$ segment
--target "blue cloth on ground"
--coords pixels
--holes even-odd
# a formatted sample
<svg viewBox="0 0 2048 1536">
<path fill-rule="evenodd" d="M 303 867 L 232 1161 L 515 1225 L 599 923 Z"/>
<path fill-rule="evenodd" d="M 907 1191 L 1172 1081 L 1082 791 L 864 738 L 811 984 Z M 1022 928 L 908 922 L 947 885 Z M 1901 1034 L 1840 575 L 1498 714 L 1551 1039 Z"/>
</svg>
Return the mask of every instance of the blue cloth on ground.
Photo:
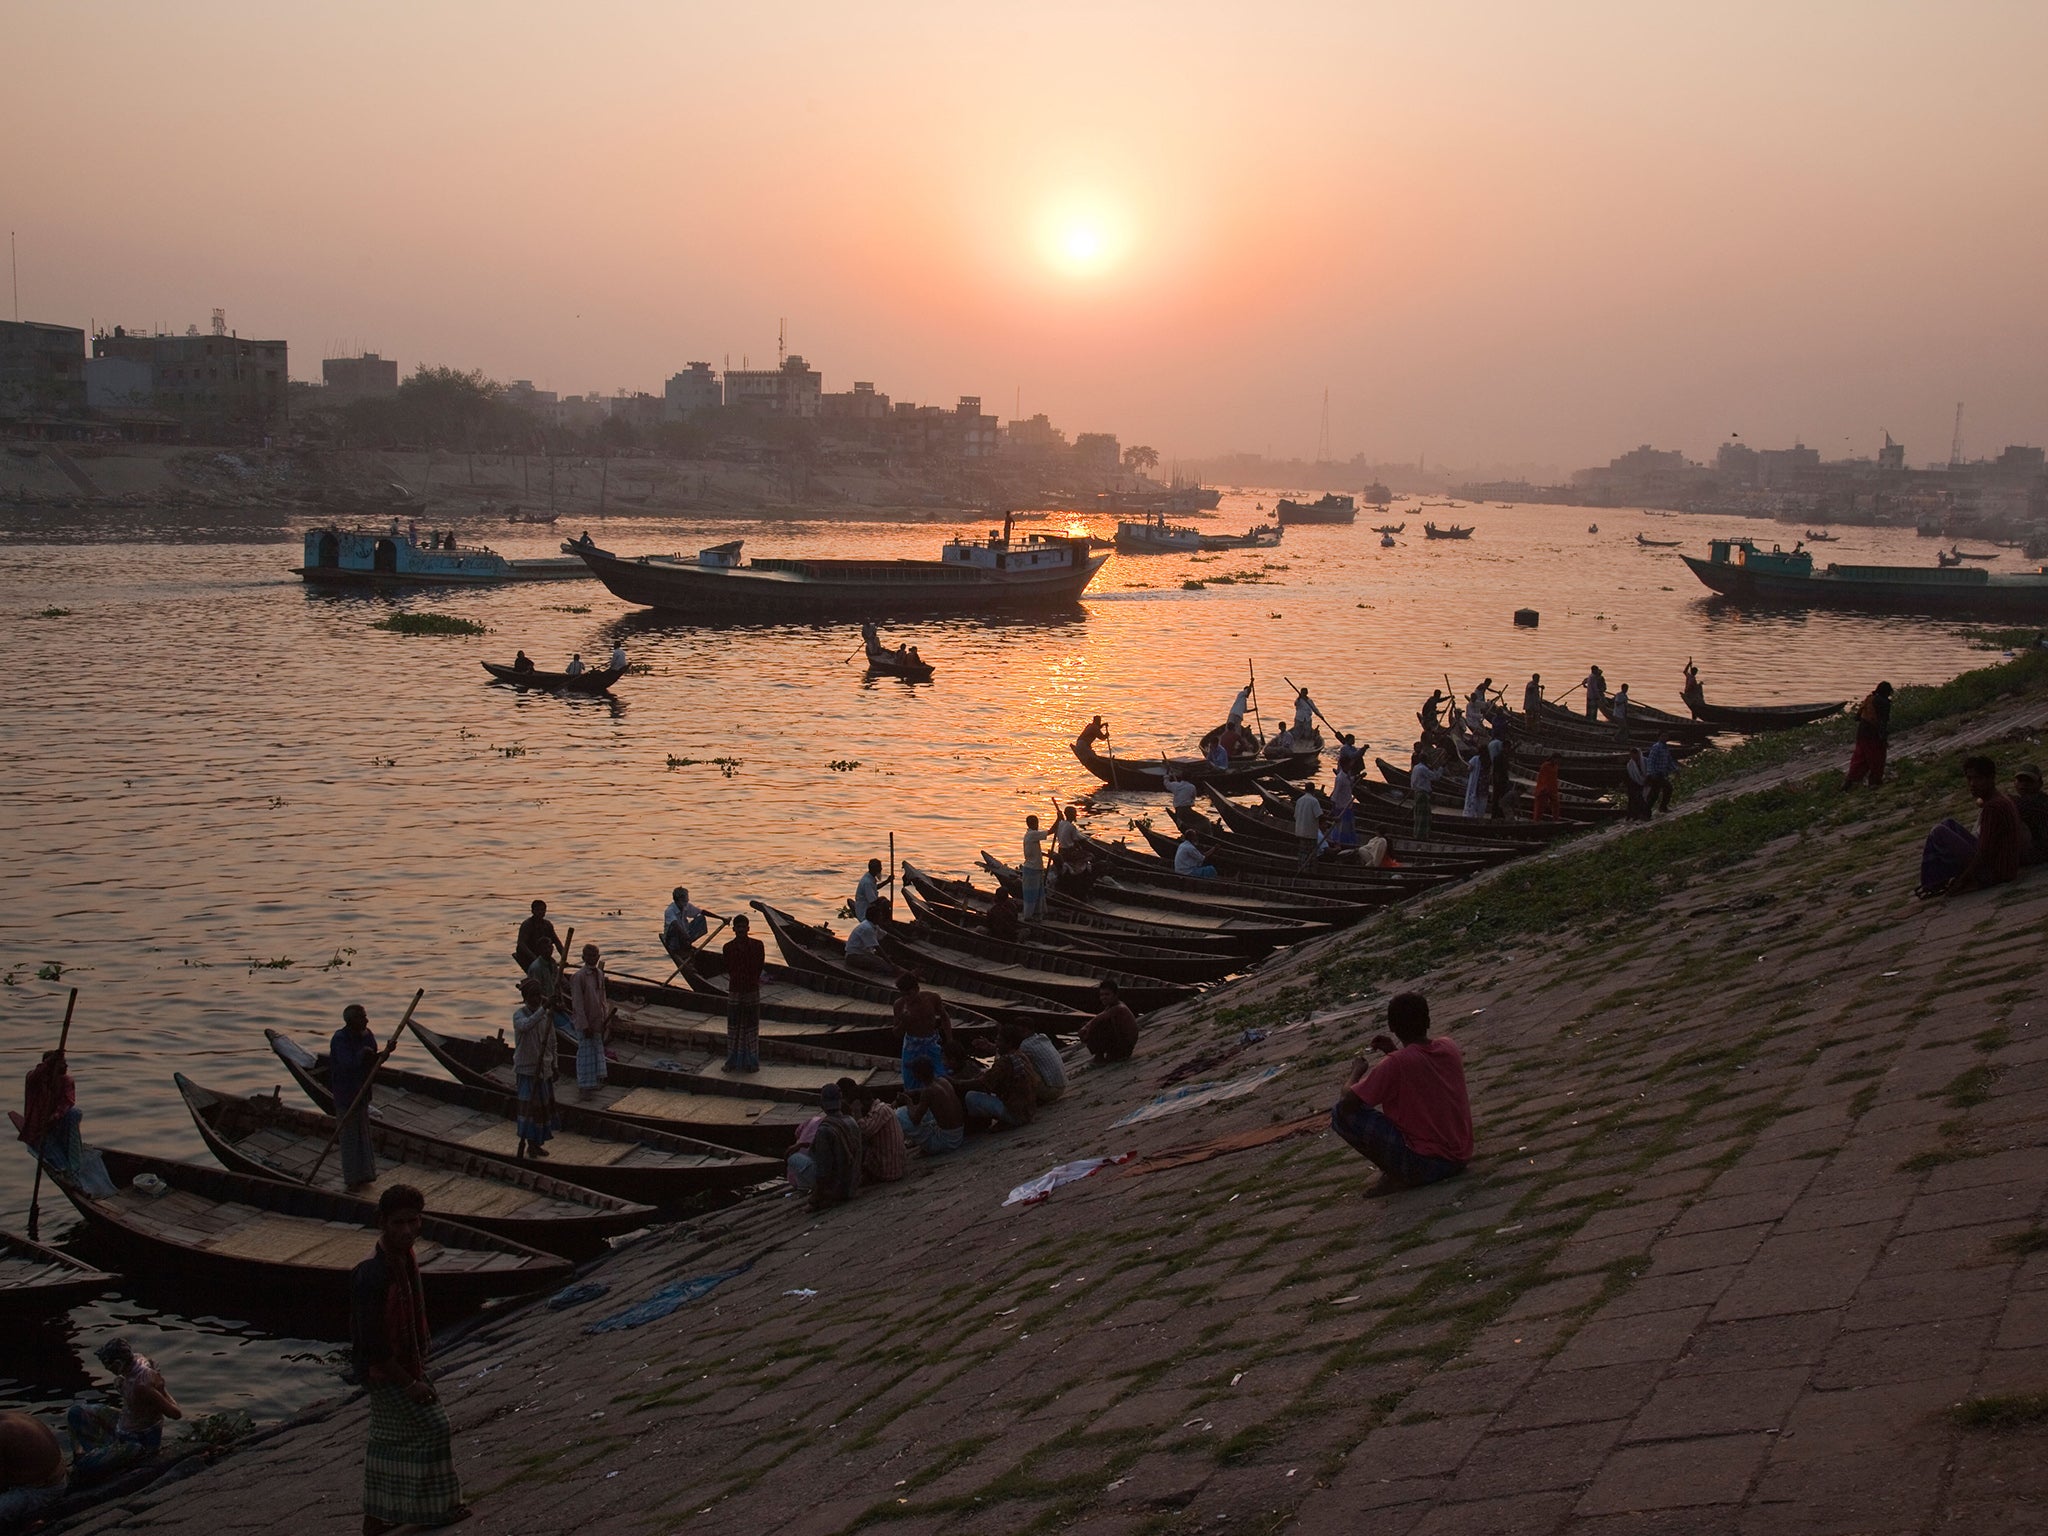
<svg viewBox="0 0 2048 1536">
<path fill-rule="evenodd" d="M 593 1334 L 637 1328 L 671 1314 L 689 1302 L 700 1298 L 727 1281 L 751 1269 L 754 1261 L 750 1260 L 734 1268 L 708 1275 L 670 1282 L 647 1299 L 618 1313 L 586 1326 L 582 1332 Z"/>
</svg>

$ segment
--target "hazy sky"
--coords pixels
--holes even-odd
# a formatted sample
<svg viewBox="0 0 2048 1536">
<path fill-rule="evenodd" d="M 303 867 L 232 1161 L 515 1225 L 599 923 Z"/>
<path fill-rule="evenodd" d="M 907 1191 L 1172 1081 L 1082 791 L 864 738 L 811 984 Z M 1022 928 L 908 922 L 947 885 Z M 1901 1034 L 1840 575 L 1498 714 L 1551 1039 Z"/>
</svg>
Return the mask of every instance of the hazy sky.
<svg viewBox="0 0 2048 1536">
<path fill-rule="evenodd" d="M 300 378 L 334 348 L 451 363 L 568 392 L 654 389 L 688 359 L 773 361 L 778 317 L 832 390 L 866 378 L 897 398 L 1012 406 L 1184 455 L 1236 448 L 1312 454 L 1326 386 L 1336 456 L 1582 465 L 1646 441 L 1708 456 L 1725 434 L 1867 454 L 1888 427 L 1916 461 L 1945 458 L 1957 400 L 1970 452 L 2048 439 L 2048 3 L 1723 3 L 960 4 L 250 3 L 6 3 L 0 14 L 0 219 L 18 233 L 23 318 L 183 328 L 221 305 L 241 333 L 287 337 Z"/>
</svg>

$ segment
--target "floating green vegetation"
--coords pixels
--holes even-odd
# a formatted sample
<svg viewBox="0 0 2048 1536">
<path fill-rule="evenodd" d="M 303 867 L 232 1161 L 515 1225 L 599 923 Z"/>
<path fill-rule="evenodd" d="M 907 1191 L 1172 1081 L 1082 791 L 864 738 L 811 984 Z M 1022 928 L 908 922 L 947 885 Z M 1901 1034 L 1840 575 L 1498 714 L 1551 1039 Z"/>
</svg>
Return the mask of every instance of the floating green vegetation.
<svg viewBox="0 0 2048 1536">
<path fill-rule="evenodd" d="M 575 615 L 584 615 L 590 613 L 591 609 L 587 606 L 571 605 L 549 605 L 548 611 L 552 611 Z"/>
<path fill-rule="evenodd" d="M 1183 581 L 1182 586 L 1183 590 L 1197 591 L 1204 590 L 1205 585 L 1203 581 L 1191 578 Z"/>
<path fill-rule="evenodd" d="M 1975 1397 L 1965 1400 L 1952 1410 L 1952 1418 L 1961 1428 L 1994 1431 L 2012 1430 L 2048 1421 L 2048 1391 Z"/>
<path fill-rule="evenodd" d="M 653 671 L 652 663 L 640 662 L 628 663 L 625 669 L 626 675 L 651 675 Z"/>
<path fill-rule="evenodd" d="M 295 962 L 291 957 L 280 957 L 267 960 L 261 960 L 251 957 L 248 963 L 248 968 L 250 973 L 263 969 L 283 971 L 291 968 Z"/>
<path fill-rule="evenodd" d="M 527 750 L 523 745 L 514 744 L 506 746 L 494 746 L 493 750 L 497 752 L 500 756 L 508 759 L 525 756 Z"/>
<path fill-rule="evenodd" d="M 59 962 L 47 962 L 38 968 L 36 974 L 39 979 L 47 981 L 57 981 L 71 968 Z"/>
<path fill-rule="evenodd" d="M 743 760 L 731 757 L 719 757 L 707 760 L 669 755 L 666 760 L 668 769 L 673 770 L 679 768 L 703 765 L 707 763 L 719 768 L 723 776 L 731 778 L 743 764 Z"/>
<path fill-rule="evenodd" d="M 836 772 L 852 772 L 861 766 L 860 760 L 833 760 L 827 765 L 830 770 Z"/>
<path fill-rule="evenodd" d="M 329 971 L 350 966 L 356 951 L 352 946 L 337 947 L 331 959 L 320 968 L 324 971 Z"/>
<path fill-rule="evenodd" d="M 72 616 L 73 610 L 67 608 L 52 606 L 39 611 L 35 616 L 40 618 L 51 619 Z"/>
<path fill-rule="evenodd" d="M 434 613 L 396 613 L 372 624 L 372 628 L 405 635 L 480 635 L 487 632 L 486 626 L 478 622 L 454 616 Z"/>
</svg>

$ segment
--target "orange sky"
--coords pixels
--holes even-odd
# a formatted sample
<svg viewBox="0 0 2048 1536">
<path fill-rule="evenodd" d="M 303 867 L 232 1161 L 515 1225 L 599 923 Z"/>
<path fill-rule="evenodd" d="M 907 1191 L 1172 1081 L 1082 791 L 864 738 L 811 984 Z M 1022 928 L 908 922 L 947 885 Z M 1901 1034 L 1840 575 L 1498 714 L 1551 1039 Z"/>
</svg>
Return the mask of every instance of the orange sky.
<svg viewBox="0 0 2048 1536">
<path fill-rule="evenodd" d="M 19 234 L 23 318 L 184 328 L 220 304 L 242 333 L 286 336 L 301 378 L 333 347 L 472 367 L 567 392 L 651 389 L 690 358 L 773 360 L 778 316 L 833 390 L 867 378 L 898 398 L 1014 405 L 1181 455 L 1240 448 L 1309 455 L 1326 385 L 1337 456 L 1582 465 L 1647 440 L 1708 456 L 1725 434 L 1867 454 L 1889 427 L 1917 462 L 1944 457 L 1958 399 L 1971 452 L 2048 439 L 2048 105 L 2038 84 L 2048 13 L 2042 4 L 1679 4 L 959 5 L 51 4 L 14 0 L 0 24 L 0 217 Z M 1063 249 L 1081 229 L 1101 256 L 1078 271 Z"/>
</svg>

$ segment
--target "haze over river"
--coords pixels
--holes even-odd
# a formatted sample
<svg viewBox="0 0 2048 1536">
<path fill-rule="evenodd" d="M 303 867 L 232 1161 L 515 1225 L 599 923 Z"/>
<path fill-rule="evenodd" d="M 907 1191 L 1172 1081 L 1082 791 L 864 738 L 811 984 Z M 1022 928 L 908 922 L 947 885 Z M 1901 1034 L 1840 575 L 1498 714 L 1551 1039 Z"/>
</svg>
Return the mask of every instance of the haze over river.
<svg viewBox="0 0 2048 1536">
<path fill-rule="evenodd" d="M 869 856 L 909 858 L 941 874 L 969 873 L 982 847 L 1014 860 L 1025 813 L 1088 796 L 1095 828 L 1114 836 L 1145 800 L 1099 794 L 1067 746 L 1092 713 L 1108 718 L 1120 756 L 1190 751 L 1255 664 L 1267 720 L 1288 710 L 1288 677 L 1379 754 L 1404 761 L 1418 701 L 1449 674 L 1460 693 L 1488 674 L 1516 701 L 1531 670 L 1560 695 L 1596 661 L 1640 701 L 1675 710 L 1682 664 L 1697 657 L 1712 700 L 1744 704 L 1857 697 L 1876 681 L 1935 682 L 1985 660 L 1951 624 L 1839 614 L 1751 614 L 1713 604 L 1671 551 L 1638 548 L 1633 535 L 1683 539 L 1694 554 L 1723 529 L 1789 545 L 1798 530 L 1724 520 L 1574 508 L 1416 507 L 1344 526 L 1291 528 L 1280 550 L 1111 559 L 1077 614 L 1047 621 L 936 621 L 884 627 L 937 666 L 931 686 L 864 680 L 852 627 L 695 627 L 628 608 L 592 581 L 375 596 L 311 592 L 297 581 L 298 529 L 119 533 L 52 540 L 51 524 L 0 523 L 0 639 L 8 659 L 0 946 L 0 1074 L 15 1105 L 22 1075 L 54 1040 L 68 984 L 81 989 L 71 1051 L 89 1141 L 207 1161 L 170 1074 L 241 1092 L 289 1082 L 261 1039 L 264 1025 L 324 1041 L 346 1003 L 361 1000 L 381 1034 L 423 986 L 422 1021 L 460 1035 L 510 1022 L 513 931 L 535 895 L 622 971 L 665 976 L 656 931 L 672 885 L 723 914 L 758 896 L 814 920 L 833 918 Z M 334 1386 L 322 1343 L 166 1309 L 153 1299 L 96 1302 L 0 1353 L 0 1403 L 55 1403 L 83 1386 L 90 1349 L 119 1326 L 158 1359 L 187 1410 L 280 1413 Z M 743 536 L 749 552 L 935 557 L 945 536 L 986 525 L 634 519 L 592 523 L 598 543 L 623 553 L 681 550 Z M 477 663 L 525 649 L 543 669 L 602 658 L 617 638 L 651 672 L 625 679 L 613 700 L 567 699 L 491 685 Z M 1931 564 L 1934 546 L 1907 531 L 1846 529 L 1824 559 Z M 483 637 L 404 637 L 368 627 L 395 608 L 460 615 L 488 625 Z M 33 1164 L 19 1149 L 0 1159 L 0 1225 L 23 1225 Z M 462 534 L 514 554 L 554 553 L 554 537 L 469 521 Z M 1204 531 L 1242 532 L 1272 496 L 1230 495 Z M 1478 524 L 1470 543 L 1422 541 L 1423 517 Z M 64 1236 L 74 1214 L 45 1182 L 43 1236 Z M 1248 572 L 1271 579 L 1184 591 L 1183 580 Z M 1369 524 L 1406 520 L 1399 547 L 1381 550 Z M 1539 629 L 1512 627 L 1520 606 L 1541 610 Z M 430 1071 L 415 1043 L 399 1061 Z"/>
</svg>

